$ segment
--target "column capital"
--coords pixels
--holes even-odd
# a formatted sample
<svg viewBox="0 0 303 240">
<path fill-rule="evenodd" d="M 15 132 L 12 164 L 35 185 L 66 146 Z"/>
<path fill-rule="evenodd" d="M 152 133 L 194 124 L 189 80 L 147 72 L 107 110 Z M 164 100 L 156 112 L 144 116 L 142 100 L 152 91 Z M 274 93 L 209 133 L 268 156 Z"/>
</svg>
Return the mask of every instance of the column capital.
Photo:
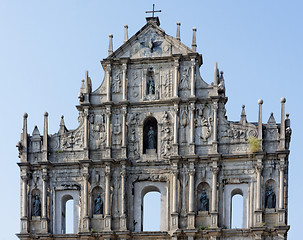
<svg viewBox="0 0 303 240">
<path fill-rule="evenodd" d="M 215 111 L 218 110 L 218 103 L 219 102 L 215 101 L 213 103 L 213 108 Z"/>
<path fill-rule="evenodd" d="M 84 180 L 88 181 L 87 180 L 89 179 L 90 175 L 89 173 L 83 173 L 82 175 Z"/>
<path fill-rule="evenodd" d="M 122 66 L 122 70 L 125 71 L 127 70 L 127 63 L 123 63 Z"/>
<path fill-rule="evenodd" d="M 127 107 L 126 106 L 122 106 L 121 111 L 122 114 L 125 115 L 127 114 Z"/>
<path fill-rule="evenodd" d="M 255 168 L 256 172 L 257 172 L 261 173 L 263 169 L 263 166 L 261 165 L 256 165 Z"/>
<path fill-rule="evenodd" d="M 111 72 L 111 64 L 107 64 L 106 66 L 106 70 L 107 72 Z"/>
<path fill-rule="evenodd" d="M 43 181 L 47 182 L 49 178 L 48 177 L 47 172 L 46 174 L 42 174 L 42 177 Z"/>
<path fill-rule="evenodd" d="M 213 174 L 218 174 L 219 170 L 219 167 L 215 166 L 216 167 L 211 167 L 211 170 Z"/>
<path fill-rule="evenodd" d="M 111 106 L 106 106 L 106 115 L 111 115 Z"/>
<path fill-rule="evenodd" d="M 29 177 L 26 175 L 22 175 L 21 178 L 24 182 L 27 182 Z"/>
<path fill-rule="evenodd" d="M 195 109 L 195 103 L 193 102 L 191 103 L 190 104 L 189 109 L 190 111 L 194 111 Z"/>
<path fill-rule="evenodd" d="M 179 59 L 175 59 L 174 62 L 174 67 L 177 68 L 179 67 Z"/>
<path fill-rule="evenodd" d="M 188 172 L 190 176 L 194 176 L 195 172 L 195 169 L 188 169 Z"/>
</svg>

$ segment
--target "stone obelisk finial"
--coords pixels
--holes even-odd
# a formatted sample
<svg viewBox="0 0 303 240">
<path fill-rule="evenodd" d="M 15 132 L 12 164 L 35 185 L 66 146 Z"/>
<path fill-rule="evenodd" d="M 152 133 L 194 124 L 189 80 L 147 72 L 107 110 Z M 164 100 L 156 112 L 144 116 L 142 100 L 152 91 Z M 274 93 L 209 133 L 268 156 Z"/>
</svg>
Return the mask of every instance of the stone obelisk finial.
<svg viewBox="0 0 303 240">
<path fill-rule="evenodd" d="M 193 27 L 193 31 L 192 42 L 192 50 L 195 51 L 196 51 L 197 46 L 196 41 L 196 31 L 197 31 L 196 27 Z"/>
<path fill-rule="evenodd" d="M 262 108 L 263 100 L 261 99 L 258 100 L 259 108 L 258 123 L 258 139 L 261 140 L 262 140 Z"/>
<path fill-rule="evenodd" d="M 177 22 L 177 26 L 176 39 L 179 41 L 181 41 L 180 36 L 180 27 L 181 23 L 179 22 Z"/>
<path fill-rule="evenodd" d="M 113 34 L 109 34 L 109 42 L 108 55 L 111 55 L 113 52 Z"/>
<path fill-rule="evenodd" d="M 124 25 L 124 43 L 128 41 L 128 25 Z"/>
</svg>

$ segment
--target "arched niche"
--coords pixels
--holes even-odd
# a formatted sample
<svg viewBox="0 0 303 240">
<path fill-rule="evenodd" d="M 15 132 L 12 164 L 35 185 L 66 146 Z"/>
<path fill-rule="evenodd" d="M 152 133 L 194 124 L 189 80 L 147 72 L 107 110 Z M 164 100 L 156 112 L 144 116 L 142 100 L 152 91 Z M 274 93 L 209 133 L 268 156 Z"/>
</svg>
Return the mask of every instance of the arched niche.
<svg viewBox="0 0 303 240">
<path fill-rule="evenodd" d="M 264 198 L 263 199 L 264 209 L 270 209 L 275 210 L 277 205 L 277 195 L 278 197 L 277 190 L 277 186 L 276 182 L 272 179 L 268 179 L 265 184 L 265 188 L 263 190 L 263 194 Z"/>
<path fill-rule="evenodd" d="M 154 117 L 150 116 L 146 118 L 143 124 L 143 154 L 155 154 L 157 153 L 158 145 L 158 125 L 157 121 Z"/>
<path fill-rule="evenodd" d="M 99 186 L 97 186 L 93 188 L 91 192 L 91 205 L 90 203 L 91 209 L 91 216 L 97 215 L 101 216 L 99 215 L 103 216 L 104 212 L 104 193 L 103 189 Z"/>
<path fill-rule="evenodd" d="M 168 202 L 167 189 L 167 184 L 164 182 L 155 182 L 144 181 L 140 182 L 136 182 L 134 188 L 135 188 L 134 195 L 134 207 L 133 205 L 134 213 L 134 226 L 135 232 L 139 232 L 143 231 L 143 199 L 146 194 L 150 192 L 159 192 L 161 196 L 160 199 L 161 199 L 160 208 L 161 209 L 160 216 L 160 231 L 167 231 L 168 229 L 168 205 L 167 200 Z"/>
<path fill-rule="evenodd" d="M 154 71 L 152 67 L 149 67 L 146 75 L 146 96 L 151 95 L 155 95 L 155 76 Z"/>
<path fill-rule="evenodd" d="M 197 211 L 199 212 L 203 211 L 204 213 L 205 211 L 209 212 L 211 200 L 211 190 L 209 184 L 205 182 L 201 182 L 198 186 L 197 188 L 197 192 L 196 207 Z"/>
<path fill-rule="evenodd" d="M 32 190 L 31 195 L 31 214 L 32 218 L 35 217 L 41 217 L 41 197 L 40 190 L 36 188 Z"/>
</svg>

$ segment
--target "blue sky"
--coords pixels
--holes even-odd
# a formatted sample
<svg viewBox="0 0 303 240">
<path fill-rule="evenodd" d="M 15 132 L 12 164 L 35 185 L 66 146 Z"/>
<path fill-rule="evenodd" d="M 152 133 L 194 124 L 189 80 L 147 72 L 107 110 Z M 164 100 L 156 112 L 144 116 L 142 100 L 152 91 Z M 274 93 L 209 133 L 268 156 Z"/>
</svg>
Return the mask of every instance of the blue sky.
<svg viewBox="0 0 303 240">
<path fill-rule="evenodd" d="M 42 133 L 43 123 L 43 112 L 49 111 L 49 133 L 58 132 L 61 114 L 65 116 L 65 122 L 68 128 L 77 128 L 77 111 L 75 106 L 78 102 L 77 96 L 86 70 L 90 73 L 94 90 L 101 84 L 104 74 L 99 61 L 107 56 L 109 32 L 114 35 L 114 50 L 123 43 L 123 24 L 129 24 L 129 37 L 137 32 L 145 23 L 145 11 L 151 9 L 153 3 L 163 11 L 158 14 L 163 29 L 170 35 L 176 36 L 176 21 L 181 21 L 181 41 L 191 47 L 192 27 L 197 27 L 197 49 L 203 56 L 204 63 L 200 70 L 203 79 L 210 84 L 213 80 L 213 62 L 218 61 L 220 70 L 224 71 L 226 91 L 228 97 L 227 110 L 228 119 L 236 121 L 240 119 L 242 103 L 246 105 L 247 117 L 249 121 L 257 121 L 258 106 L 257 99 L 263 98 L 263 122 L 267 122 L 272 111 L 276 119 L 280 123 L 280 97 L 286 97 L 286 112 L 289 112 L 293 131 L 291 149 L 289 175 L 289 223 L 291 227 L 288 239 L 299 239 L 300 226 L 302 211 L 301 202 L 303 191 L 300 185 L 303 163 L 299 156 L 301 130 L 300 122 L 303 117 L 301 102 L 302 89 L 301 70 L 303 63 L 302 1 L 258 0 L 253 1 L 237 0 L 225 0 L 207 1 L 203 0 L 181 1 L 119 0 L 113 1 L 93 0 L 36 1 L 1 0 L 0 5 L 0 71 L 2 91 L 2 108 L 0 122 L 1 143 L 0 148 L 0 159 L 2 166 L 0 177 L 1 190 L 0 207 L 1 216 L 0 221 L 1 240 L 17 239 L 14 235 L 19 231 L 19 174 L 17 152 L 15 146 L 20 137 L 23 111 L 29 113 L 28 126 L 30 134 L 36 124 Z"/>
</svg>

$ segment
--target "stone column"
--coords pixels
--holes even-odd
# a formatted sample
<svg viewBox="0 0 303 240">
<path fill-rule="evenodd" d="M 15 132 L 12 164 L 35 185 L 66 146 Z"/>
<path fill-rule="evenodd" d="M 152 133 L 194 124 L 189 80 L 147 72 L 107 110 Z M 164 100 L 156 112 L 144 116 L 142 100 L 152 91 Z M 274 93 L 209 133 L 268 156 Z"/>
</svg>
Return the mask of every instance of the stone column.
<svg viewBox="0 0 303 240">
<path fill-rule="evenodd" d="M 258 100 L 259 108 L 258 123 L 258 139 L 262 141 L 262 108 L 263 100 L 261 99 Z"/>
<path fill-rule="evenodd" d="M 217 175 L 219 171 L 218 165 L 216 160 L 213 160 L 213 165 L 211 169 L 212 173 L 212 193 L 211 210 L 211 227 L 213 228 L 217 228 L 218 226 L 218 220 L 217 203 Z"/>
<path fill-rule="evenodd" d="M 216 101 L 214 102 L 213 103 L 213 114 L 214 118 L 212 119 L 214 119 L 213 126 L 213 134 L 212 151 L 214 153 L 218 153 L 217 148 L 217 116 L 218 106 L 218 102 Z"/>
<path fill-rule="evenodd" d="M 22 184 L 21 190 L 22 192 L 22 197 L 21 201 L 22 203 L 21 208 L 22 206 L 21 217 L 21 233 L 28 233 L 28 193 L 27 195 L 28 189 L 27 184 L 28 180 L 27 171 L 25 170 L 23 170 L 21 174 Z"/>
<path fill-rule="evenodd" d="M 256 203 L 255 205 L 256 207 L 254 219 L 254 225 L 257 226 L 261 226 L 262 222 L 262 205 L 261 207 L 262 199 L 262 186 L 261 179 L 263 167 L 262 160 L 263 162 L 263 155 L 256 155 L 257 162 L 256 165 L 255 169 L 256 171 Z"/>
<path fill-rule="evenodd" d="M 190 106 L 190 154 L 195 154 L 195 138 L 194 140 L 195 133 L 194 116 L 195 107 L 195 103 L 191 103 Z"/>
<path fill-rule="evenodd" d="M 127 145 L 126 147 L 127 139 L 127 131 L 126 120 L 127 108 L 128 107 L 124 106 L 122 108 L 122 151 L 121 156 L 122 158 L 126 158 L 127 156 L 126 157 L 127 149 L 126 151 Z"/>
<path fill-rule="evenodd" d="M 179 174 L 178 165 L 178 159 L 176 159 L 171 161 L 172 165 L 171 167 L 172 169 L 172 186 L 171 184 L 172 190 L 172 196 L 171 207 L 172 205 L 171 212 L 171 229 L 172 231 L 176 231 L 178 228 L 178 187 L 178 172 Z"/>
<path fill-rule="evenodd" d="M 122 165 L 122 169 L 120 173 L 121 177 L 121 208 L 120 225 L 120 230 L 127 230 L 127 224 L 126 219 L 127 221 L 126 214 L 126 200 L 125 195 L 126 195 L 125 191 L 126 173 L 126 169 L 125 165 Z"/>
<path fill-rule="evenodd" d="M 82 231 L 85 232 L 89 232 L 89 222 L 88 205 L 88 182 L 90 175 L 88 172 L 88 168 L 86 167 L 84 168 L 83 179 L 83 214 L 83 227 Z"/>
<path fill-rule="evenodd" d="M 110 82 L 111 75 L 110 77 L 111 73 L 111 65 L 109 64 L 107 64 L 106 69 L 105 75 L 106 75 L 107 92 L 107 100 L 108 102 L 111 101 L 111 80 Z"/>
<path fill-rule="evenodd" d="M 105 171 L 105 217 L 104 226 L 104 230 L 110 231 L 111 229 L 111 214 L 110 207 L 111 209 L 110 196 L 110 167 L 111 166 L 107 165 Z"/>
<path fill-rule="evenodd" d="M 179 108 L 178 104 L 174 104 L 174 123 L 173 130 L 174 128 L 173 134 L 174 132 L 173 141 L 173 153 L 174 155 L 178 155 L 178 133 L 179 135 L 178 128 L 178 120 Z"/>
<path fill-rule="evenodd" d="M 126 78 L 127 64 L 125 63 L 123 63 L 122 68 L 122 101 L 126 101 L 127 99 L 127 95 L 126 82 Z"/>
<path fill-rule="evenodd" d="M 112 107 L 108 106 L 106 108 L 106 157 L 109 158 L 111 157 L 111 133 L 110 129 L 111 117 L 111 108 Z"/>
<path fill-rule="evenodd" d="M 194 197 L 195 187 L 195 182 L 194 178 L 195 174 L 194 163 L 192 162 L 190 162 L 189 171 L 189 199 L 188 204 L 189 202 L 188 210 L 189 208 L 188 219 L 188 229 L 195 229 L 195 210 L 194 205 L 195 201 Z"/>
<path fill-rule="evenodd" d="M 285 104 L 286 100 L 283 96 L 283 98 L 281 98 L 281 118 L 280 135 L 280 150 L 284 150 L 285 148 Z"/>
<path fill-rule="evenodd" d="M 174 62 L 174 86 L 173 97 L 177 98 L 178 96 L 178 85 L 179 69 L 179 59 L 175 59 Z"/>
<path fill-rule="evenodd" d="M 42 173 L 42 181 L 43 179 L 42 186 L 42 209 L 41 227 L 41 232 L 44 233 L 48 233 L 48 227 L 47 210 L 47 186 L 48 176 L 47 169 L 45 168 L 43 168 Z"/>
<path fill-rule="evenodd" d="M 89 159 L 88 140 L 89 142 L 89 124 L 88 119 L 89 115 L 89 111 L 86 107 L 86 109 L 84 109 L 84 136 L 83 141 L 84 155 L 84 159 Z"/>
<path fill-rule="evenodd" d="M 124 43 L 128 41 L 128 25 L 124 25 Z"/>
<path fill-rule="evenodd" d="M 279 175 L 279 201 L 278 218 L 278 224 L 279 226 L 283 226 L 286 224 L 285 219 L 285 215 L 284 198 L 284 177 L 285 163 L 285 159 L 286 155 L 282 155 L 281 157 L 280 155 Z"/>
<path fill-rule="evenodd" d="M 196 82 L 195 75 L 195 68 L 196 64 L 195 59 L 191 59 L 191 97 L 195 97 L 195 80 Z"/>
</svg>

